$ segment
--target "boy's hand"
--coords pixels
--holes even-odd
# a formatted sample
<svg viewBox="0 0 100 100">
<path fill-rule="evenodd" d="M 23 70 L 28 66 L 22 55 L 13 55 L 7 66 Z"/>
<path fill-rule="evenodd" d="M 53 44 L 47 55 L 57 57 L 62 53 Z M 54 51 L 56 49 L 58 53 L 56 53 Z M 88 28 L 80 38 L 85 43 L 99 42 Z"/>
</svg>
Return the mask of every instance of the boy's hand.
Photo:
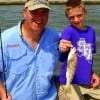
<svg viewBox="0 0 100 100">
<path fill-rule="evenodd" d="M 69 50 L 69 48 L 73 47 L 73 44 L 72 46 L 71 41 L 65 40 L 61 39 L 63 40 L 60 40 L 59 47 L 60 52 L 65 52 Z"/>
<path fill-rule="evenodd" d="M 93 72 L 92 74 L 91 83 L 91 87 L 94 88 L 98 87 L 100 84 L 100 80 L 99 76 L 95 75 L 97 74 Z"/>
</svg>

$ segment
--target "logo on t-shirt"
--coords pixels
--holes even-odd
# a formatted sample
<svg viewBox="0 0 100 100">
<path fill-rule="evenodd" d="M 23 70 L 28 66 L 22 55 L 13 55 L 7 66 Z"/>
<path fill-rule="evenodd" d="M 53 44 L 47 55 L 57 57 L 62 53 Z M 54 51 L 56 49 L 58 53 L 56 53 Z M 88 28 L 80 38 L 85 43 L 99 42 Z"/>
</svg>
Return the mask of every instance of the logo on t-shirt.
<svg viewBox="0 0 100 100">
<path fill-rule="evenodd" d="M 84 56 L 89 63 L 92 63 L 92 47 L 91 43 L 86 43 L 85 38 L 80 38 L 80 39 L 77 43 L 77 49 L 79 58 L 80 57 Z"/>
</svg>

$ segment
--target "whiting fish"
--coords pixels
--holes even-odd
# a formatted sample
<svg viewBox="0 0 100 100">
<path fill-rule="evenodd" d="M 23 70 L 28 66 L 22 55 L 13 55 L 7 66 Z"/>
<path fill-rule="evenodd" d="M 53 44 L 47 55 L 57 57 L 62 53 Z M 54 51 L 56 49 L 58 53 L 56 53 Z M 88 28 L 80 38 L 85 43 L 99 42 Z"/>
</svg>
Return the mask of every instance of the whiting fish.
<svg viewBox="0 0 100 100">
<path fill-rule="evenodd" d="M 68 56 L 67 62 L 67 66 L 66 79 L 67 79 L 66 84 L 64 87 L 65 87 L 65 93 L 70 94 L 71 92 L 71 83 L 73 79 L 74 76 L 77 63 L 77 56 L 76 49 L 74 47 L 72 48 L 71 49 Z"/>
</svg>

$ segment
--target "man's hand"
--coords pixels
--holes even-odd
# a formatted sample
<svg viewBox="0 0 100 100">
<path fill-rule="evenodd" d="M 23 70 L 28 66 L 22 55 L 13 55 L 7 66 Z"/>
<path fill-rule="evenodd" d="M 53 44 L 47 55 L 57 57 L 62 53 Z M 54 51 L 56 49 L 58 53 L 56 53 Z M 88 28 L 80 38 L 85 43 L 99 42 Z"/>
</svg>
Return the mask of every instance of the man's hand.
<svg viewBox="0 0 100 100">
<path fill-rule="evenodd" d="M 2 97 L 2 99 L 0 100 L 12 100 L 12 98 L 10 94 L 8 92 L 7 96 Z"/>
<path fill-rule="evenodd" d="M 61 39 L 63 40 L 60 40 L 59 47 L 60 52 L 65 52 L 69 50 L 69 48 L 73 47 L 73 44 L 72 46 L 71 41 L 65 40 Z"/>
<path fill-rule="evenodd" d="M 91 87 L 94 88 L 98 87 L 100 84 L 100 80 L 99 76 L 95 75 L 97 74 L 93 72 L 92 74 L 91 83 Z"/>
</svg>

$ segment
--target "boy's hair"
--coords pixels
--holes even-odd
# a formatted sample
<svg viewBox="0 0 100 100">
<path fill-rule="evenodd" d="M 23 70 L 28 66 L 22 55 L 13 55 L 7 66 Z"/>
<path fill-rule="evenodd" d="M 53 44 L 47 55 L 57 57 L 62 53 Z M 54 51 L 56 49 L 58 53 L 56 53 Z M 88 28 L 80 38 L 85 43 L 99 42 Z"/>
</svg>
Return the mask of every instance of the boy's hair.
<svg viewBox="0 0 100 100">
<path fill-rule="evenodd" d="M 67 15 L 68 11 L 73 8 L 77 7 L 85 9 L 85 6 L 83 2 L 81 1 L 83 0 L 68 0 L 65 5 L 65 15 Z"/>
</svg>

